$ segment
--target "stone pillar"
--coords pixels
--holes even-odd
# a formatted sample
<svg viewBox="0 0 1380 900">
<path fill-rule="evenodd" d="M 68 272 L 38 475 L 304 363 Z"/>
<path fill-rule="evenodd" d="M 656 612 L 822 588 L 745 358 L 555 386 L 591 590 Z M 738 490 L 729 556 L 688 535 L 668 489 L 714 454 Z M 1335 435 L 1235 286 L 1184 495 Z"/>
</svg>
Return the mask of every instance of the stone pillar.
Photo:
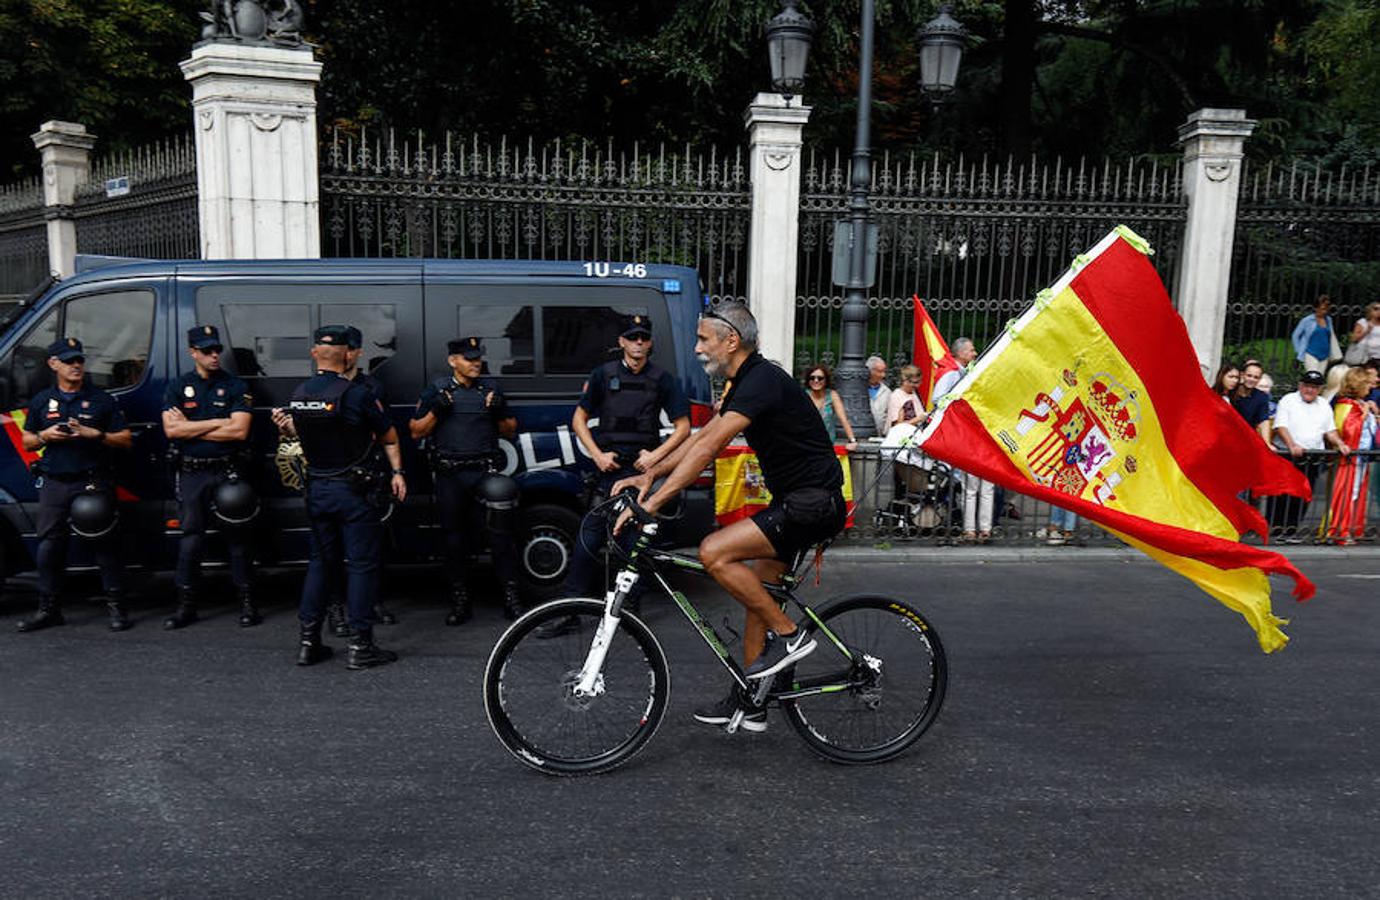
<svg viewBox="0 0 1380 900">
<path fill-rule="evenodd" d="M 1222 350 L 1244 144 L 1257 123 L 1247 118 L 1245 110 L 1207 108 L 1194 111 L 1178 131 L 1184 154 L 1183 185 L 1189 204 L 1176 295 L 1177 307 L 1186 324 L 1206 380 L 1214 378 Z"/>
<path fill-rule="evenodd" d="M 319 196 L 315 91 L 322 69 L 310 50 L 225 42 L 209 42 L 198 45 L 180 67 L 192 85 L 202 258 L 315 258 L 320 256 Z"/>
<path fill-rule="evenodd" d="M 71 213 L 77 187 L 89 179 L 91 153 L 97 137 L 88 133 L 84 125 L 58 121 L 47 121 L 30 137 L 41 155 L 46 212 L 49 270 L 63 278 L 75 274 L 75 258 L 77 250 L 75 221 Z"/>
<path fill-rule="evenodd" d="M 779 362 L 790 372 L 794 363 L 794 332 L 797 274 L 802 131 L 811 111 L 797 100 L 790 107 L 777 93 L 759 93 L 744 115 L 749 135 L 752 195 L 748 271 L 748 301 L 759 325 L 759 348 L 764 357 Z"/>
</svg>

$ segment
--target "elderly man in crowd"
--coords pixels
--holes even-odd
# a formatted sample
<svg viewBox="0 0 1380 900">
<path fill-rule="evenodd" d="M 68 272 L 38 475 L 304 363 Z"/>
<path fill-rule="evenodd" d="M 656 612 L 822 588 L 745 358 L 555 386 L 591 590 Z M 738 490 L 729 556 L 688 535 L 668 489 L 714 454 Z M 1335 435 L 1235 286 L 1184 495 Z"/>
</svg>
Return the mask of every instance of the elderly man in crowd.
<svg viewBox="0 0 1380 900">
<path fill-rule="evenodd" d="M 1326 462 L 1316 457 L 1308 458 L 1306 452 L 1322 450 L 1329 445 L 1345 456 L 1351 451 L 1337 432 L 1332 407 L 1319 395 L 1325 380 L 1321 372 L 1310 370 L 1301 378 L 1297 390 L 1280 398 L 1274 421 L 1273 435 L 1276 448 L 1287 453 L 1312 487 Z M 1272 528 L 1281 530 L 1283 543 L 1300 543 L 1302 539 L 1295 533 L 1308 505 L 1302 498 L 1286 496 L 1271 498 L 1269 517 Z"/>
<path fill-rule="evenodd" d="M 866 364 L 869 378 L 868 387 L 870 409 L 878 435 L 885 435 L 889 424 L 886 420 L 889 399 L 892 392 L 885 380 L 888 368 L 886 362 L 878 356 L 874 355 L 867 359 Z"/>
</svg>

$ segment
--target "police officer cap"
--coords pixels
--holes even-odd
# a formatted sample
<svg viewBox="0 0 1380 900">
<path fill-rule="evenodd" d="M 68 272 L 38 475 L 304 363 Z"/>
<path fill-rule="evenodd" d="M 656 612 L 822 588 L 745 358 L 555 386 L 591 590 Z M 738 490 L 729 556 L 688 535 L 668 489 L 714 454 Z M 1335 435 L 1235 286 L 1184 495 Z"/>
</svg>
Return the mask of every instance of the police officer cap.
<svg viewBox="0 0 1380 900">
<path fill-rule="evenodd" d="M 202 350 L 213 347 L 219 348 L 223 346 L 216 327 L 211 325 L 200 325 L 189 329 L 187 333 L 189 347 Z"/>
<path fill-rule="evenodd" d="M 341 325 L 323 325 L 315 330 L 312 343 L 336 346 L 349 346 L 349 326 Z"/>
<path fill-rule="evenodd" d="M 448 355 L 462 355 L 465 359 L 474 360 L 479 359 L 484 355 L 485 349 L 478 336 L 472 336 L 449 341 L 447 345 Z"/>
<path fill-rule="evenodd" d="M 1315 370 L 1309 370 L 1304 374 L 1300 380 L 1300 384 L 1306 384 L 1310 385 L 1321 386 L 1325 384 L 1325 378 L 1323 374 Z"/>
<path fill-rule="evenodd" d="M 625 317 L 624 326 L 621 336 L 625 338 L 630 338 L 639 335 L 644 335 L 650 338 L 652 334 L 650 318 L 644 314 L 635 314 Z"/>
<path fill-rule="evenodd" d="M 75 338 L 70 337 L 60 339 L 51 343 L 47 349 L 49 357 L 56 357 L 59 361 L 66 362 L 85 355 L 81 341 Z"/>
<path fill-rule="evenodd" d="M 351 349 L 361 349 L 363 339 L 362 332 L 356 326 L 345 326 L 346 334 L 346 346 Z"/>
</svg>

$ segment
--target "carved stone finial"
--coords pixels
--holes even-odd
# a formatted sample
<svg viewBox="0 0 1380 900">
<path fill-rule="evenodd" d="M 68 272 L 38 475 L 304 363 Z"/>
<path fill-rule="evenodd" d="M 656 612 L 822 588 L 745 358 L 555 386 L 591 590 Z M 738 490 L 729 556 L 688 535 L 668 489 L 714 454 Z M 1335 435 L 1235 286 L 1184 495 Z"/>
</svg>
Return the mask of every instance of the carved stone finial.
<svg viewBox="0 0 1380 900">
<path fill-rule="evenodd" d="M 200 13 L 204 23 L 201 34 L 201 42 L 236 42 L 276 46 L 297 47 L 303 45 L 302 30 L 305 16 L 299 0 L 209 0 L 209 9 Z"/>
</svg>

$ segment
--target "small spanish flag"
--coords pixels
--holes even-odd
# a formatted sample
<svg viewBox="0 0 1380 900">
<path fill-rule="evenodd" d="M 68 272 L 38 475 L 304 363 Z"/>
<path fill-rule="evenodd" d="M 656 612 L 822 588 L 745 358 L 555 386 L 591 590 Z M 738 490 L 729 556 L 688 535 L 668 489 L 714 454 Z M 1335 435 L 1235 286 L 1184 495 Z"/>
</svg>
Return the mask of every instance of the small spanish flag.
<svg viewBox="0 0 1380 900">
<path fill-rule="evenodd" d="M 980 359 L 920 436 L 924 451 L 963 470 L 1086 516 L 1195 584 L 1249 621 L 1266 653 L 1282 648 L 1288 640 L 1271 608 L 1269 574 L 1290 576 L 1299 600 L 1313 596 L 1315 587 L 1283 556 L 1238 540 L 1248 530 L 1269 534 L 1262 516 L 1237 495 L 1248 489 L 1258 494 L 1310 496 L 1303 475 L 1278 455 L 1204 382 L 1188 335 L 1148 257 L 1149 245 L 1124 226 L 1113 231 L 1035 302 Z"/>
<path fill-rule="evenodd" d="M 951 353 L 947 344 L 929 315 L 918 295 L 913 295 L 913 363 L 920 371 L 922 380 L 916 389 L 924 407 L 930 409 L 933 403 L 932 391 L 935 385 L 944 373 L 958 369 L 959 365 Z"/>
<path fill-rule="evenodd" d="M 772 498 L 766 487 L 755 453 L 746 444 L 731 444 L 722 450 L 715 460 L 715 515 L 719 525 L 725 525 L 749 517 L 769 505 Z M 841 445 L 835 445 L 834 450 L 842 469 L 844 481 L 841 491 L 847 508 L 846 528 L 853 528 L 855 505 L 847 449 Z"/>
</svg>

